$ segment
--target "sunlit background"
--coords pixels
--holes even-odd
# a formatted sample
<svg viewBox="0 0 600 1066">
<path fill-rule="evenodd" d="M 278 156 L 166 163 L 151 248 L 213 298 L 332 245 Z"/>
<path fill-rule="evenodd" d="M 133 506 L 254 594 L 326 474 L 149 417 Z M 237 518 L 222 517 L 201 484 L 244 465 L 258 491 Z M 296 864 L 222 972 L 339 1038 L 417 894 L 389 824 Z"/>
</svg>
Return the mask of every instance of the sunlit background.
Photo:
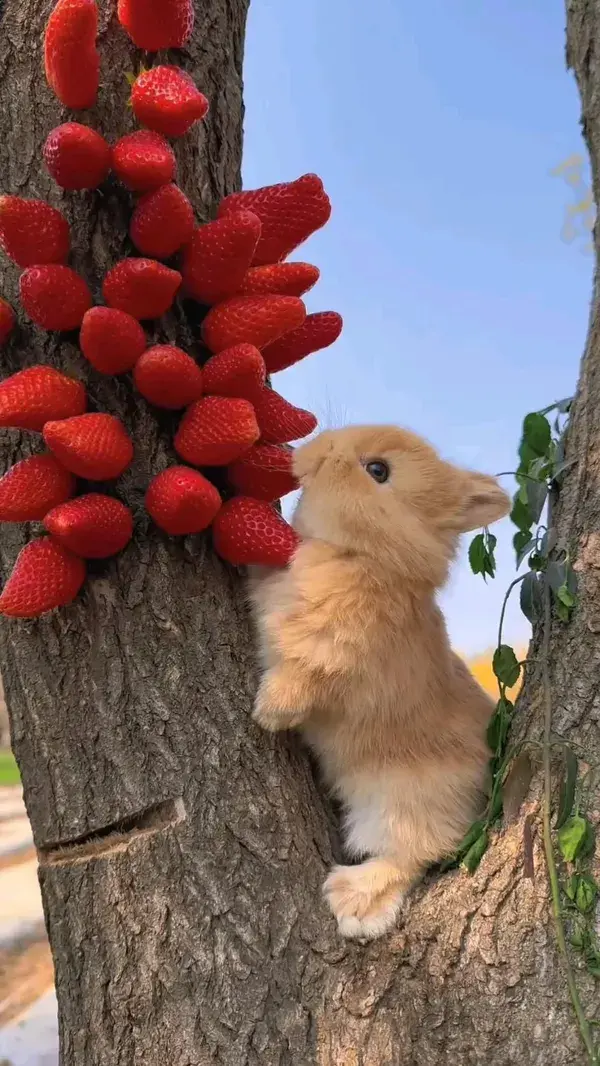
<svg viewBox="0 0 600 1066">
<path fill-rule="evenodd" d="M 288 179 L 312 169 L 322 176 L 335 207 L 331 223 L 295 256 L 316 262 L 323 279 L 307 298 L 310 311 L 336 309 L 345 317 L 344 335 L 333 348 L 316 354 L 275 379 L 288 399 L 315 411 L 322 423 L 400 421 L 431 439 L 449 459 L 492 473 L 513 469 L 522 415 L 573 393 L 587 326 L 592 261 L 583 236 L 568 244 L 564 225 L 568 206 L 585 195 L 551 170 L 583 149 L 576 87 L 564 64 L 564 6 L 561 0 L 506 0 L 501 4 L 475 4 L 470 0 L 434 0 L 421 6 L 396 0 L 375 0 L 366 6 L 356 0 L 258 0 L 251 6 L 245 63 L 246 119 L 244 182 L 247 187 Z M 494 645 L 502 594 L 514 571 L 510 523 L 499 526 L 499 573 L 494 585 L 470 576 L 464 556 L 443 599 L 453 640 L 468 655 Z M 507 614 L 507 636 L 516 643 L 527 642 L 528 625 L 515 602 Z"/>
</svg>

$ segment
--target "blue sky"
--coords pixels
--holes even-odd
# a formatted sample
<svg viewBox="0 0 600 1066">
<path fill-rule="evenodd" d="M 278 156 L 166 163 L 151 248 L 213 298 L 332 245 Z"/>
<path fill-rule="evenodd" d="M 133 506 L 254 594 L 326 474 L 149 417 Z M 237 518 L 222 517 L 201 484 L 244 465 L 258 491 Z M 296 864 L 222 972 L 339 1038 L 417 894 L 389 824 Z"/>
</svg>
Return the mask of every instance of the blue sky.
<svg viewBox="0 0 600 1066">
<path fill-rule="evenodd" d="M 335 309 L 345 317 L 344 333 L 337 344 L 277 376 L 275 384 L 290 400 L 315 411 L 322 424 L 392 421 L 409 426 L 429 438 L 448 459 L 491 473 L 513 469 L 522 415 L 573 392 L 587 327 L 592 261 L 579 244 L 565 244 L 560 232 L 573 191 L 561 180 L 550 176 L 551 168 L 582 148 L 576 87 L 564 64 L 564 6 L 561 0 L 503 0 L 502 4 L 436 0 L 418 6 L 399 0 L 252 0 L 245 63 L 246 127 L 244 185 L 249 188 L 314 172 L 321 174 L 334 206 L 332 221 L 294 256 L 315 262 L 323 272 L 318 286 L 306 297 L 309 311 Z M 468 571 L 464 550 L 443 600 L 452 637 L 458 649 L 473 653 L 494 644 L 502 592 L 514 573 L 509 523 L 498 526 L 500 567 L 496 584 L 485 586 Z M 508 614 L 507 637 L 525 640 L 528 628 L 516 605 Z"/>
</svg>

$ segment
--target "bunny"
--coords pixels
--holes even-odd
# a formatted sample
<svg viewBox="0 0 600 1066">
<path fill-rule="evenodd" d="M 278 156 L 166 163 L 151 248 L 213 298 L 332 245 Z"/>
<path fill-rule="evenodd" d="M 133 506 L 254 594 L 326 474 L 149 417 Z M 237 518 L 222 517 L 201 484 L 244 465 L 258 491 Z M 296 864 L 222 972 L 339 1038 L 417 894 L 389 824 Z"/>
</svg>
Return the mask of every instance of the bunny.
<svg viewBox="0 0 600 1066">
<path fill-rule="evenodd" d="M 255 702 L 254 719 L 268 731 L 298 728 L 317 757 L 325 782 L 343 806 L 346 851 L 361 863 L 334 867 L 324 883 L 324 893 L 343 936 L 364 939 L 379 937 L 394 924 L 404 896 L 427 866 L 452 852 L 480 811 L 485 788 L 489 754 L 485 732 L 494 705 L 452 650 L 435 594 L 445 582 L 462 533 L 493 523 L 508 513 L 511 501 L 493 478 L 462 470 L 442 460 L 430 445 L 406 429 L 370 426 L 327 431 L 295 450 L 294 466 L 302 491 L 292 523 L 302 539 L 287 569 L 254 571 L 249 582 L 264 669 Z"/>
</svg>

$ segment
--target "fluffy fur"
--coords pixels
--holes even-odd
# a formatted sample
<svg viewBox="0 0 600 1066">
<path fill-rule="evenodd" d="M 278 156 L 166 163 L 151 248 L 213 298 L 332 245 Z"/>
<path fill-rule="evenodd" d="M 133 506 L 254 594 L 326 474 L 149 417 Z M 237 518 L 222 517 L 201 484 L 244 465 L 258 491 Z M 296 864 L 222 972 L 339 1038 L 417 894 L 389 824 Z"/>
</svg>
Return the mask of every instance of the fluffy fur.
<svg viewBox="0 0 600 1066">
<path fill-rule="evenodd" d="M 295 451 L 295 470 L 303 490 L 293 521 L 303 540 L 287 570 L 252 574 L 251 589 L 265 671 L 257 694 L 254 717 L 267 731 L 298 728 L 319 759 L 325 778 L 345 809 L 345 841 L 349 854 L 366 859 L 358 865 L 334 867 L 323 890 L 343 936 L 377 938 L 393 925 L 403 896 L 426 866 L 451 852 L 467 830 L 480 806 L 489 755 L 484 735 L 493 705 L 452 650 L 434 594 L 444 584 L 461 533 L 492 523 L 509 512 L 510 501 L 494 479 L 457 468 L 441 460 L 429 445 L 408 431 L 392 427 L 353 427 L 324 433 Z M 366 471 L 368 462 L 385 460 L 391 475 L 380 484 Z"/>
</svg>

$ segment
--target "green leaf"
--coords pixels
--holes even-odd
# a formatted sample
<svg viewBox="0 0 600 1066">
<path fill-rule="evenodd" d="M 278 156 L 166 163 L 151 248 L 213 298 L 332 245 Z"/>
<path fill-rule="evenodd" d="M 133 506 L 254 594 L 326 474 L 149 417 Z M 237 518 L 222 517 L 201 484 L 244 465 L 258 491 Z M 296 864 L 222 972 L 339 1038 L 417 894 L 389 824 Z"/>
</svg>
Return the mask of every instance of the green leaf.
<svg viewBox="0 0 600 1066">
<path fill-rule="evenodd" d="M 516 564 L 518 570 L 524 559 L 536 545 L 536 537 L 531 539 L 529 529 L 525 530 L 520 530 L 513 536 L 513 545 L 516 555 Z"/>
<path fill-rule="evenodd" d="M 489 840 L 487 831 L 484 829 L 468 850 L 462 861 L 461 865 L 468 873 L 473 874 L 479 865 L 488 847 Z"/>
<path fill-rule="evenodd" d="M 559 587 L 556 591 L 556 596 L 559 602 L 565 605 L 565 607 L 570 608 L 574 607 L 575 603 L 575 598 L 569 590 L 566 584 Z"/>
<path fill-rule="evenodd" d="M 493 578 L 495 575 L 496 566 L 494 552 L 498 538 L 486 531 L 475 536 L 471 542 L 469 549 L 469 560 L 473 574 L 482 574 L 485 580 L 486 576 Z"/>
<path fill-rule="evenodd" d="M 503 811 L 504 803 L 502 788 L 497 787 L 492 796 L 488 814 L 488 824 L 491 825 L 499 818 Z"/>
<path fill-rule="evenodd" d="M 472 845 L 480 836 L 485 827 L 483 820 L 478 820 L 473 823 L 457 849 L 456 854 L 460 856 L 465 855 L 470 849 Z"/>
<path fill-rule="evenodd" d="M 521 668 L 512 647 L 505 645 L 500 645 L 496 650 L 493 657 L 493 671 L 498 680 L 508 688 L 512 688 L 519 679 Z"/>
<path fill-rule="evenodd" d="M 544 456 L 547 454 L 551 440 L 551 427 L 547 418 L 539 412 L 527 414 L 524 420 L 522 436 L 523 440 L 536 456 Z"/>
<path fill-rule="evenodd" d="M 533 523 L 533 519 L 526 504 L 520 500 L 518 494 L 514 498 L 513 507 L 510 516 L 511 521 L 516 525 L 518 529 L 529 534 L 530 529 Z"/>
<path fill-rule="evenodd" d="M 564 763 L 564 768 L 560 786 L 559 799 L 555 827 L 558 831 L 564 825 L 567 819 L 571 814 L 574 802 L 578 770 L 578 760 L 571 748 L 566 744 L 561 744 L 560 748 Z"/>
<path fill-rule="evenodd" d="M 534 523 L 540 522 L 539 521 L 545 505 L 548 494 L 548 489 L 545 481 L 536 481 L 528 480 L 526 486 L 527 508 Z"/>
<path fill-rule="evenodd" d="M 575 903 L 579 911 L 584 914 L 589 912 L 594 906 L 598 893 L 598 887 L 593 878 L 589 875 L 580 875 L 575 895 Z"/>
<path fill-rule="evenodd" d="M 576 893 L 579 881 L 579 878 L 577 874 L 572 874 L 567 880 L 564 886 L 564 889 L 567 896 L 571 901 L 575 900 Z"/>
<path fill-rule="evenodd" d="M 573 862 L 582 849 L 587 835 L 587 829 L 588 825 L 587 820 L 579 815 L 574 815 L 565 822 L 558 832 L 558 842 L 561 853 L 566 862 Z"/>
<path fill-rule="evenodd" d="M 472 572 L 477 575 L 483 573 L 484 561 L 486 551 L 483 532 L 473 538 L 469 547 L 468 556 Z"/>
<path fill-rule="evenodd" d="M 577 950 L 581 950 L 584 946 L 584 932 L 580 925 L 578 924 L 573 927 L 571 932 L 570 941 L 571 945 Z"/>
<path fill-rule="evenodd" d="M 519 472 L 526 473 L 530 465 L 539 455 L 532 449 L 525 439 L 521 439 L 518 452 L 520 462 L 519 465 Z"/>
<path fill-rule="evenodd" d="M 543 615 L 543 595 L 540 581 L 535 573 L 531 571 L 525 575 L 525 577 L 521 584 L 520 593 L 520 606 L 523 613 L 530 623 L 532 624 Z"/>
<path fill-rule="evenodd" d="M 490 749 L 495 753 L 501 752 L 503 748 L 508 732 L 510 721 L 508 714 L 496 711 L 490 721 L 487 730 L 487 742 Z"/>
<path fill-rule="evenodd" d="M 557 601 L 556 605 L 556 612 L 560 621 L 564 623 L 570 622 L 571 610 L 561 603 Z"/>
<path fill-rule="evenodd" d="M 547 564 L 545 558 L 537 552 L 533 552 L 529 559 L 529 566 L 532 571 L 539 573 L 545 570 Z"/>
</svg>

